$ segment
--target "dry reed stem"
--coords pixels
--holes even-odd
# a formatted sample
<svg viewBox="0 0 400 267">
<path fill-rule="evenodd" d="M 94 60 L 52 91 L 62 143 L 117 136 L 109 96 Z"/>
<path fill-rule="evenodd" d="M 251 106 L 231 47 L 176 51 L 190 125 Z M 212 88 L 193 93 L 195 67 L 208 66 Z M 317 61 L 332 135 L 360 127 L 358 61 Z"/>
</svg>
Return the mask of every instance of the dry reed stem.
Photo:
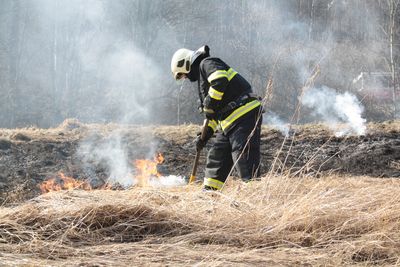
<svg viewBox="0 0 400 267">
<path fill-rule="evenodd" d="M 362 177 L 347 178 L 334 176 L 317 179 L 282 176 L 271 176 L 246 184 L 231 178 L 223 193 L 203 193 L 195 186 L 167 189 L 136 188 L 124 191 L 97 190 L 93 191 L 66 191 L 46 194 L 18 206 L 0 209 L 0 261 L 22 263 L 23 258 L 35 264 L 71 265 L 86 264 L 123 265 L 194 265 L 202 266 L 291 265 L 306 265 L 391 264 L 399 263 L 400 247 L 400 204 L 399 199 L 400 181 L 393 179 L 385 179 Z"/>
</svg>

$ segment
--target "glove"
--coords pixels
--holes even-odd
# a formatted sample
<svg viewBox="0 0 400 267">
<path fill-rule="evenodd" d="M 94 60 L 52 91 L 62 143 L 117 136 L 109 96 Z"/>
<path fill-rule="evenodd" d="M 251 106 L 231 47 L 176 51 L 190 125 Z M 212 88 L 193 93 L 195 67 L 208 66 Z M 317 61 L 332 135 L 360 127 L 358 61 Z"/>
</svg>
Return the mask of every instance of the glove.
<svg viewBox="0 0 400 267">
<path fill-rule="evenodd" d="M 204 113 L 207 119 L 211 120 L 215 120 L 216 118 L 216 114 L 214 110 L 212 109 L 203 108 Z"/>
<path fill-rule="evenodd" d="M 201 139 L 201 135 L 198 135 L 195 140 L 196 150 L 198 152 L 202 150 L 206 145 L 208 141 L 209 140 L 203 140 Z"/>
<path fill-rule="evenodd" d="M 205 136 L 203 140 L 201 138 L 201 133 L 198 133 L 197 136 L 194 141 L 196 146 L 196 150 L 197 152 L 202 150 L 206 145 L 208 141 L 213 135 L 213 130 L 209 127 L 207 127 L 207 130 Z"/>
<path fill-rule="evenodd" d="M 216 116 L 215 113 L 210 113 L 212 114 L 206 113 L 205 112 L 205 117 L 210 120 L 216 120 Z"/>
</svg>

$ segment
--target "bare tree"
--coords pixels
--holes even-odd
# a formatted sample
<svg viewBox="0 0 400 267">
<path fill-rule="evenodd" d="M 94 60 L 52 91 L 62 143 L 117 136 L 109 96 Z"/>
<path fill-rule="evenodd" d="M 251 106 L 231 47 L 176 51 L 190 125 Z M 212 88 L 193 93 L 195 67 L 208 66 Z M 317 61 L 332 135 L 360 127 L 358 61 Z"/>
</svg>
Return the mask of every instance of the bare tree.
<svg viewBox="0 0 400 267">
<path fill-rule="evenodd" d="M 398 87 L 396 76 L 397 72 L 397 68 L 396 63 L 394 59 L 394 48 L 396 37 L 396 16 L 399 3 L 399 0 L 388 0 L 389 11 L 390 13 L 389 22 L 389 36 L 390 58 L 390 70 L 392 77 L 391 77 L 393 89 L 392 91 L 393 103 L 393 115 L 395 119 L 398 116 L 397 111 L 398 113 L 397 101 L 396 97 L 397 93 L 397 85 Z"/>
<path fill-rule="evenodd" d="M 16 117 L 18 113 L 12 112 L 18 108 L 18 104 L 17 103 L 19 95 L 19 73 L 18 73 L 20 50 L 20 36 L 21 4 L 18 0 L 12 2 L 13 17 L 11 24 L 11 29 L 9 33 L 9 47 L 8 51 L 9 57 L 9 82 L 9 86 L 7 94 L 9 109 L 11 112 L 7 114 L 9 118 L 9 125 L 16 125 Z"/>
</svg>

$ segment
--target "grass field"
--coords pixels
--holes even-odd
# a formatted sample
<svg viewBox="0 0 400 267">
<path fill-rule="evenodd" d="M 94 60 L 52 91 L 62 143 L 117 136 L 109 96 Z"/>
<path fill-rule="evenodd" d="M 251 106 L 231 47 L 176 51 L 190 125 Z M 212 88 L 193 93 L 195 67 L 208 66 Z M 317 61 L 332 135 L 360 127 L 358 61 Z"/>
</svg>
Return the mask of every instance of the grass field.
<svg viewBox="0 0 400 267">
<path fill-rule="evenodd" d="M 143 188 L 138 187 L 123 191 L 103 190 L 83 191 L 77 190 L 48 193 L 18 205 L 0 208 L 0 262 L 5 265 L 36 266 L 48 265 L 65 266 L 183 266 L 187 265 L 204 266 L 295 266 L 398 265 L 400 261 L 400 180 L 385 178 L 329 176 L 321 178 L 266 176 L 260 181 L 255 181 L 245 184 L 231 178 L 222 193 L 202 192 L 198 185 L 165 189 Z"/>
</svg>

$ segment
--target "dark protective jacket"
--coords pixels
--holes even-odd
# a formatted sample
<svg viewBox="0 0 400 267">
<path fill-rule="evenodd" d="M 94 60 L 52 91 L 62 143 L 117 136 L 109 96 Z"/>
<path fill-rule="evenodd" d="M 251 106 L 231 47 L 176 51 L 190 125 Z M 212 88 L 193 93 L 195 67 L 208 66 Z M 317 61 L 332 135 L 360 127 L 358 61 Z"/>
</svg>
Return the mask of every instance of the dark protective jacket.
<svg viewBox="0 0 400 267">
<path fill-rule="evenodd" d="M 253 95 L 250 84 L 239 74 L 219 58 L 211 57 L 207 57 L 200 62 L 200 88 L 204 98 L 204 112 L 207 114 L 214 114 L 215 120 L 210 120 L 209 125 L 213 132 L 216 131 L 218 124 L 223 132 L 226 133 L 243 118 L 246 114 L 260 106 L 261 104 L 260 100 Z"/>
</svg>

